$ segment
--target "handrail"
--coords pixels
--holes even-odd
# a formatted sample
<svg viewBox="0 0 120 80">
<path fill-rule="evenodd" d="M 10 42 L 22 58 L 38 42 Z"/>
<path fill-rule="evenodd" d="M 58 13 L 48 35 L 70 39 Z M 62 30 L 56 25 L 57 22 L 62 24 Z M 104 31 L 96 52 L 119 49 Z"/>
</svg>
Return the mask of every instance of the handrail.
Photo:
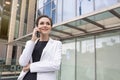
<svg viewBox="0 0 120 80">
<path fill-rule="evenodd" d="M 11 65 L 7 65 L 4 63 L 5 59 L 1 59 L 0 62 L 0 80 L 7 80 L 9 78 L 14 78 L 18 77 L 19 73 L 20 74 L 22 67 L 19 65 L 15 64 Z"/>
</svg>

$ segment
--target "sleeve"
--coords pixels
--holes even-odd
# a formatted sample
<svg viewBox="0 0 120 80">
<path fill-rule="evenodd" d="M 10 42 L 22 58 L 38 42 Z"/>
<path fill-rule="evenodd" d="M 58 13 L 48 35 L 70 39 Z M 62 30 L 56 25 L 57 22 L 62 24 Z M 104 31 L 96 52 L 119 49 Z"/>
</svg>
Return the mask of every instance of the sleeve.
<svg viewBox="0 0 120 80">
<path fill-rule="evenodd" d="M 55 52 L 54 57 L 52 58 L 55 58 L 48 61 L 47 59 L 42 61 L 35 62 L 30 64 L 30 71 L 33 72 L 44 72 L 55 71 L 59 70 L 61 62 L 61 58 L 62 48 L 62 43 L 60 42 L 58 42 Z"/>
<path fill-rule="evenodd" d="M 28 41 L 27 41 L 24 49 L 19 59 L 19 64 L 22 66 L 26 66 L 30 61 L 31 57 L 35 44 L 36 43 L 30 40 Z"/>
</svg>

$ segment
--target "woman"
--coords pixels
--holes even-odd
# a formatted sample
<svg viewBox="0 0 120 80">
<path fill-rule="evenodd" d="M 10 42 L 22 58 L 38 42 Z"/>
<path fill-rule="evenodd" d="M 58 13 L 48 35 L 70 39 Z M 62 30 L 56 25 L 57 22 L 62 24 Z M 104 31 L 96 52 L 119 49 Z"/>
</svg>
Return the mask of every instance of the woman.
<svg viewBox="0 0 120 80">
<path fill-rule="evenodd" d="M 27 41 L 25 47 L 25 48 L 22 53 L 19 59 L 19 63 L 22 67 L 23 65 L 23 69 L 19 77 L 18 76 L 18 80 L 56 80 L 56 73 L 55 71 L 59 70 L 61 61 L 62 44 L 60 41 L 55 40 L 51 39 L 49 35 L 52 27 L 52 22 L 51 18 L 47 17 L 49 16 L 43 15 L 39 17 L 38 16 L 36 23 L 37 27 L 35 27 L 33 31 L 31 40 Z M 40 36 L 39 39 L 36 35 L 36 32 L 40 32 Z"/>
</svg>

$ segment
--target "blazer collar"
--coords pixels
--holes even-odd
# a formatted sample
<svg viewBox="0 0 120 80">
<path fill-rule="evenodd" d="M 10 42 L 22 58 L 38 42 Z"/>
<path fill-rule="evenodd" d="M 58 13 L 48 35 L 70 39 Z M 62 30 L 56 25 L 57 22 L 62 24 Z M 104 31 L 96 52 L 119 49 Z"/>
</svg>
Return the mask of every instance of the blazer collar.
<svg viewBox="0 0 120 80">
<path fill-rule="evenodd" d="M 53 39 L 51 38 L 49 38 L 49 40 L 44 49 L 43 50 L 41 57 L 42 57 L 51 46 L 52 42 L 53 44 Z"/>
</svg>

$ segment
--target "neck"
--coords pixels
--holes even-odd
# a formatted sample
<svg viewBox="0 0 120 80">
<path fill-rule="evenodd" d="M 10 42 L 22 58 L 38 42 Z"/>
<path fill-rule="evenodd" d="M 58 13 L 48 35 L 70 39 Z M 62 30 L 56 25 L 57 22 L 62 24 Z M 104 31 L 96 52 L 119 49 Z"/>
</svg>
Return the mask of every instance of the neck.
<svg viewBox="0 0 120 80">
<path fill-rule="evenodd" d="M 48 41 L 49 39 L 49 35 L 46 35 L 42 36 L 41 34 L 40 39 L 40 41 Z"/>
</svg>

